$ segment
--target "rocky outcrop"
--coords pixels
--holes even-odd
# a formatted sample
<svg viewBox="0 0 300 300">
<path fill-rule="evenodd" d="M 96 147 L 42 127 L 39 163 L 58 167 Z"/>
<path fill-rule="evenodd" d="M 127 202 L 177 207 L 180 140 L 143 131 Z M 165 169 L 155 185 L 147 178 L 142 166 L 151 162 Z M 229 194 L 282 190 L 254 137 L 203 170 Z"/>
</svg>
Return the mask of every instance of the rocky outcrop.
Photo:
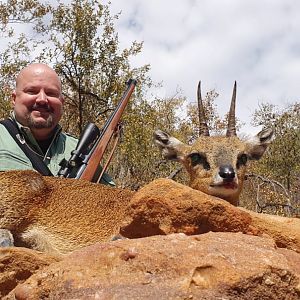
<svg viewBox="0 0 300 300">
<path fill-rule="evenodd" d="M 52 256 L 29 249 L 23 248 L 13 247 L 11 248 L 0 248 L 0 300 L 5 295 L 6 295 L 19 284 L 22 283 L 38 270 L 42 268 L 60 260 L 61 258 L 57 256 Z"/>
<path fill-rule="evenodd" d="M 240 233 L 214 233 L 210 232 L 202 235 L 188 236 L 181 234 L 174 234 L 166 236 L 159 236 L 130 240 L 123 240 L 93 245 L 74 252 L 61 261 L 44 268 L 31 277 L 24 283 L 16 287 L 5 299 L 62 299 L 201 299 L 277 299 L 300 299 L 300 255 L 290 250 L 277 248 L 272 239 L 247 235 Z"/>
<path fill-rule="evenodd" d="M 126 209 L 120 232 L 128 239 L 99 243 L 82 248 L 64 256 L 52 256 L 24 248 L 0 248 L 0 296 L 5 300 L 56 299 L 218 299 L 228 300 L 245 299 L 300 299 L 300 219 L 295 219 L 254 213 L 231 205 L 225 201 L 207 195 L 168 179 L 160 179 L 150 183 L 135 194 Z M 76 233 L 76 218 L 69 229 Z M 113 224 L 113 214 L 110 214 L 109 224 Z M 100 218 L 95 213 L 94 218 Z"/>
<path fill-rule="evenodd" d="M 182 232 L 188 235 L 205 233 L 210 231 L 217 232 L 240 232 L 253 235 L 269 235 L 279 247 L 286 248 L 300 252 L 300 219 L 294 218 L 287 218 L 251 212 L 232 205 L 223 200 L 209 196 L 191 188 L 167 179 L 159 179 L 150 183 L 144 187 L 137 193 L 133 197 L 127 210 L 127 217 L 121 228 L 121 233 L 128 238 L 136 238 L 161 234 L 169 234 L 178 232 Z"/>
</svg>

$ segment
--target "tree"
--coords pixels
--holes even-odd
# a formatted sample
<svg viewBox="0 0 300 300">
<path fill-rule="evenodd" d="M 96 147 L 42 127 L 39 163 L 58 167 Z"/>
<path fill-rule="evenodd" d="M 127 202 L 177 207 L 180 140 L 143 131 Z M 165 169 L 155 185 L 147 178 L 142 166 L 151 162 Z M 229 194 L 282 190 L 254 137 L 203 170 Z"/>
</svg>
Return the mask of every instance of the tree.
<svg viewBox="0 0 300 300">
<path fill-rule="evenodd" d="M 41 26 L 41 20 L 49 11 L 49 6 L 39 3 L 39 1 L 32 0 L 28 1 L 22 0 L 23 1 L 8 0 L 5 4 L 0 2 L 0 28 L 1 46 L 4 47 L 6 46 L 0 54 L 0 86 L 2 87 L 0 93 L 0 117 L 4 118 L 8 116 L 10 108 L 10 96 L 14 87 L 15 77 L 19 70 L 31 61 L 29 58 L 31 53 L 32 53 L 39 43 L 31 39 L 28 35 L 23 33 L 23 28 L 19 28 L 24 24 L 31 24 L 33 30 L 38 30 Z"/>
<path fill-rule="evenodd" d="M 257 205 L 264 208 L 264 212 L 288 215 L 291 214 L 296 214 L 300 207 L 299 202 L 300 195 L 299 190 L 300 184 L 299 180 L 300 162 L 300 107 L 299 103 L 291 104 L 280 110 L 277 106 L 267 103 L 261 105 L 259 109 L 254 112 L 252 124 L 266 127 L 270 127 L 274 129 L 275 138 L 261 160 L 252 166 L 248 173 L 254 174 L 255 185 L 253 179 L 249 179 L 249 184 L 247 185 L 251 195 L 257 194 L 256 201 Z M 247 201 L 244 198 L 243 203 L 248 207 Z"/>
<path fill-rule="evenodd" d="M 104 122 L 121 96 L 125 88 L 125 82 L 131 77 L 139 78 L 139 86 L 136 93 L 140 96 L 145 85 L 151 85 L 151 80 L 146 76 L 150 66 L 146 65 L 136 68 L 130 66 L 130 58 L 140 53 L 142 49 L 142 43 L 135 42 L 127 49 L 120 50 L 118 36 L 114 28 L 114 22 L 120 15 L 110 16 L 109 6 L 100 4 L 97 0 L 74 0 L 69 4 L 65 4 L 58 0 L 56 4 L 50 5 L 43 5 L 33 0 L 24 1 L 10 0 L 6 5 L 2 4 L 0 8 L 0 14 L 2 22 L 2 32 L 6 32 L 6 36 L 13 36 L 20 40 L 10 44 L 8 48 L 4 53 L 1 60 L 2 79 L 7 81 L 7 74 L 16 75 L 20 68 L 32 61 L 40 61 L 51 65 L 55 68 L 62 79 L 63 85 L 63 91 L 66 99 L 65 114 L 62 124 L 67 131 L 76 135 L 80 134 L 84 125 L 90 120 L 100 125 Z M 19 23 L 32 24 L 31 29 L 34 33 L 32 37 L 18 36 L 9 25 L 15 25 Z"/>
<path fill-rule="evenodd" d="M 180 124 L 180 119 L 177 113 L 182 106 L 185 99 L 176 94 L 176 95 L 167 99 L 163 99 L 157 98 L 151 101 L 143 99 L 137 99 L 131 107 L 128 107 L 127 112 L 124 116 L 124 141 L 118 148 L 115 161 L 112 165 L 112 173 L 121 186 L 126 187 L 130 187 L 136 189 L 155 178 L 168 176 L 175 168 L 175 164 L 167 164 L 163 162 L 160 154 L 157 148 L 153 143 L 153 134 L 156 129 L 163 129 L 177 136 L 180 135 L 178 124 Z"/>
<path fill-rule="evenodd" d="M 43 22 L 43 18 L 50 10 L 51 6 L 48 4 L 44 4 L 37 0 L 7 0 L 6 3 L 0 3 L 0 29 L 1 37 L 12 37 L 16 35 L 16 23 L 21 25 L 26 24 L 31 24 L 35 32 L 42 32 L 44 24 Z"/>
<path fill-rule="evenodd" d="M 261 125 L 265 127 L 270 127 L 274 128 L 275 137 L 266 154 L 256 167 L 260 172 L 260 173 L 272 178 L 284 184 L 287 189 L 291 190 L 294 184 L 298 181 L 300 168 L 300 104 L 297 103 L 291 104 L 282 110 L 279 110 L 275 105 L 267 104 L 261 105 L 260 109 L 256 111 L 253 117 L 253 125 Z"/>
<path fill-rule="evenodd" d="M 76 134 L 80 133 L 87 121 L 93 121 L 101 125 L 121 97 L 125 87 L 125 83 L 130 77 L 139 78 L 139 85 L 143 85 L 149 66 L 144 66 L 137 68 L 130 68 L 129 59 L 141 52 L 142 43 L 133 42 L 129 49 L 120 50 L 118 36 L 115 32 L 113 21 L 119 16 L 110 16 L 109 7 L 101 4 L 95 0 L 74 0 L 70 5 L 60 4 L 52 10 L 53 18 L 47 29 L 54 46 L 48 50 L 44 49 L 41 59 L 45 57 L 51 61 L 56 61 L 55 66 L 62 78 L 65 89 L 66 107 L 65 106 L 67 116 L 64 123 L 66 129 Z M 72 127 L 71 124 L 76 124 L 77 128 Z"/>
</svg>

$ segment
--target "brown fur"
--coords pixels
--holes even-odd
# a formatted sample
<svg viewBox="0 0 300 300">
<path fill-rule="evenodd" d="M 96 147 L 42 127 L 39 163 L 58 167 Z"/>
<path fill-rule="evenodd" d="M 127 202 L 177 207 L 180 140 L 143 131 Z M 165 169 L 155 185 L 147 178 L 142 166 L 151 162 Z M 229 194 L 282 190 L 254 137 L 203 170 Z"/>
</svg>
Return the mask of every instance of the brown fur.
<svg viewBox="0 0 300 300">
<path fill-rule="evenodd" d="M 111 237 L 119 233 L 119 228 L 123 218 L 125 210 L 133 194 L 132 191 L 113 188 L 100 184 L 96 184 L 81 180 L 45 177 L 33 171 L 8 171 L 0 174 L 0 228 L 10 230 L 15 238 L 15 246 L 26 246 L 37 250 L 54 253 L 66 253 L 90 244 L 111 239 Z"/>
<path fill-rule="evenodd" d="M 229 202 L 234 205 L 238 205 L 238 201 L 243 185 L 244 177 L 248 161 L 260 159 L 266 149 L 272 138 L 273 131 L 268 129 L 260 132 L 252 139 L 243 141 L 236 136 L 227 137 L 225 136 L 201 136 L 191 145 L 185 144 L 164 132 L 159 130 L 154 133 L 154 140 L 162 152 L 163 156 L 167 159 L 178 161 L 185 167 L 190 177 L 190 186 L 195 189 L 199 190 L 206 194 L 221 198 Z M 220 175 L 220 169 L 225 166 L 232 168 L 234 178 L 230 181 L 226 181 Z M 193 165 L 191 155 L 194 154 L 200 155 L 205 160 Z M 246 164 L 238 165 L 238 161 L 241 155 L 247 156 L 247 160 Z M 205 168 L 206 163 L 209 168 Z"/>
<path fill-rule="evenodd" d="M 87 181 L 72 179 L 44 177 L 33 171 L 8 171 L 0 174 L 0 228 L 9 230 L 13 234 L 16 246 L 24 246 L 38 250 L 53 253 L 67 253 L 79 248 L 98 242 L 110 240 L 113 236 L 118 234 L 128 206 L 134 192 L 109 187 L 104 185 L 91 183 Z M 237 157 L 241 154 L 247 154 L 249 159 L 258 159 L 266 148 L 271 136 L 270 132 L 262 132 L 258 134 L 254 142 L 244 142 L 235 137 L 200 137 L 191 147 L 160 131 L 156 133 L 157 142 L 166 157 L 178 160 L 185 166 L 190 175 L 190 186 L 205 193 L 222 198 L 233 204 L 237 204 L 239 194 L 242 188 L 245 166 L 236 168 Z M 235 174 L 236 189 L 227 189 L 220 183 L 219 169 L 223 164 L 233 166 Z M 205 170 L 201 164 L 192 165 L 190 153 L 198 153 L 205 154 L 206 159 L 210 166 L 210 170 Z M 211 188 L 211 184 L 221 184 L 220 186 Z"/>
</svg>

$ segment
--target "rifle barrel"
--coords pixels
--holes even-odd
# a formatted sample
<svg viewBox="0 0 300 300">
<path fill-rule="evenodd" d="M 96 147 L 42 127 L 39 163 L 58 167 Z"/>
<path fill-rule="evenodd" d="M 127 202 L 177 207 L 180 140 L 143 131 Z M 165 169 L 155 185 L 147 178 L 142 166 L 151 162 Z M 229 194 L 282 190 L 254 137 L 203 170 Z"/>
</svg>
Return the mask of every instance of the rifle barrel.
<svg viewBox="0 0 300 300">
<path fill-rule="evenodd" d="M 84 179 L 89 181 L 93 181 L 93 179 L 103 157 L 106 149 L 111 138 L 112 137 L 117 126 L 136 85 L 136 80 L 130 79 L 127 83 L 128 86 L 122 98 L 117 107 L 105 124 L 103 129 L 97 141 L 87 157 L 86 157 L 85 161 L 78 171 L 76 178 Z"/>
</svg>

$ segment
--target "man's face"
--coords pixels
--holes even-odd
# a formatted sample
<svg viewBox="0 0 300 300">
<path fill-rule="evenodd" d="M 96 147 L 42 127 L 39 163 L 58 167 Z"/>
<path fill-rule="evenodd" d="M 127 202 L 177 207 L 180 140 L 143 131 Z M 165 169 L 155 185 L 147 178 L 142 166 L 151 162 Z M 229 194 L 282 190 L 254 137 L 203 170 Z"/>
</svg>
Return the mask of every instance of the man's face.
<svg viewBox="0 0 300 300">
<path fill-rule="evenodd" d="M 61 92 L 61 84 L 57 75 L 52 69 L 42 65 L 34 65 L 23 69 L 17 79 L 16 91 L 13 94 L 12 105 L 13 103 L 16 118 L 22 125 L 27 126 L 32 129 L 40 129 L 47 128 L 52 130 L 58 123 L 62 116 L 63 100 Z"/>
</svg>

